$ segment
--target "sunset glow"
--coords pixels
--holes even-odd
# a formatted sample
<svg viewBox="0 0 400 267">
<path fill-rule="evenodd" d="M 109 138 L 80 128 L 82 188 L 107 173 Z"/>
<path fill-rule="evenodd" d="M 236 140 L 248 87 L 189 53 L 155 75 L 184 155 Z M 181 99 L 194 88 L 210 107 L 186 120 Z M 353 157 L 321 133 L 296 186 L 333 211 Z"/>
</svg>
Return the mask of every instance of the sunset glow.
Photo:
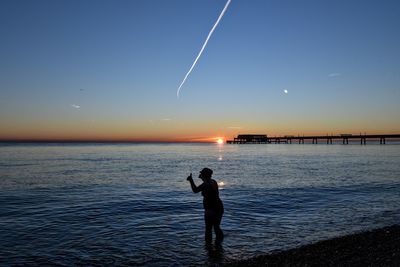
<svg viewBox="0 0 400 267">
<path fill-rule="evenodd" d="M 165 1 L 105 1 L 102 5 L 84 1 L 48 1 L 44 10 L 42 1 L 0 1 L 0 10 L 2 39 L 7 40 L 0 48 L 0 68 L 4 79 L 0 79 L 0 140 L 55 140 L 165 142 L 202 142 L 223 144 L 239 134 L 254 133 L 271 136 L 288 135 L 319 135 L 348 133 L 387 134 L 400 132 L 400 95 L 399 86 L 400 52 L 398 4 L 395 0 L 384 5 L 373 1 L 360 5 L 356 1 L 328 7 L 319 1 L 286 5 L 279 2 L 259 1 L 249 4 L 245 1 L 232 1 L 198 64 L 186 83 L 184 93 L 177 99 L 175 90 L 192 62 L 203 40 L 228 1 Z"/>
</svg>

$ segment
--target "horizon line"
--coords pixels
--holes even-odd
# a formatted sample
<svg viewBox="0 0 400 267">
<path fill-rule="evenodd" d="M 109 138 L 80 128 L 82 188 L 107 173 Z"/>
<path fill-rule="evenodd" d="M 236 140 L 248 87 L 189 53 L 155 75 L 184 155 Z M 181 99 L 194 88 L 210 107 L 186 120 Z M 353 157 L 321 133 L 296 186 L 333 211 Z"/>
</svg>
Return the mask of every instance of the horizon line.
<svg viewBox="0 0 400 267">
<path fill-rule="evenodd" d="M 181 140 L 117 140 L 101 139 L 95 140 L 97 139 L 0 139 L 0 143 L 215 143 L 215 141 L 211 141 Z"/>
<path fill-rule="evenodd" d="M 99 138 L 62 138 L 51 137 L 43 138 L 38 137 L 34 138 L 24 138 L 0 137 L 0 143 L 214 143 L 221 139 L 225 142 L 240 135 L 255 135 L 257 134 L 241 133 L 237 133 L 236 136 L 226 136 L 222 135 L 210 137 L 206 137 L 198 138 L 200 137 L 172 138 Z M 326 133 L 312 134 L 308 133 L 306 134 L 278 134 L 272 135 L 264 134 L 270 138 L 290 137 L 292 138 L 312 136 L 327 137 L 345 135 L 342 133 Z M 358 136 L 385 135 L 400 135 L 400 131 L 389 131 L 383 134 L 381 131 L 369 132 L 368 134 L 365 132 L 352 133 L 349 131 L 346 135 Z"/>
</svg>

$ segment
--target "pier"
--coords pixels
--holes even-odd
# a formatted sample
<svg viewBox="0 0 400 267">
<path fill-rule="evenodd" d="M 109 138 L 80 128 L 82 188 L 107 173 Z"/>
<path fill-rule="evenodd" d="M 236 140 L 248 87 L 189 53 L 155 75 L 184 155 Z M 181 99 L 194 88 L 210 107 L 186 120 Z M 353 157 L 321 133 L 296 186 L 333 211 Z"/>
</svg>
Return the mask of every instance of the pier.
<svg viewBox="0 0 400 267">
<path fill-rule="evenodd" d="M 227 140 L 227 144 L 289 144 L 295 143 L 302 144 L 309 140 L 311 144 L 316 144 L 320 143 L 333 144 L 335 140 L 336 142 L 340 142 L 343 144 L 349 144 L 349 140 L 354 140 L 358 141 L 362 145 L 366 145 L 367 139 L 373 141 L 379 141 L 380 144 L 386 144 L 386 140 L 391 140 L 400 139 L 400 134 L 379 134 L 375 135 L 365 134 L 355 135 L 351 134 L 329 135 L 305 136 L 295 136 L 289 135 L 278 137 L 268 137 L 267 135 L 259 134 L 244 134 L 240 135 L 232 140 Z"/>
</svg>

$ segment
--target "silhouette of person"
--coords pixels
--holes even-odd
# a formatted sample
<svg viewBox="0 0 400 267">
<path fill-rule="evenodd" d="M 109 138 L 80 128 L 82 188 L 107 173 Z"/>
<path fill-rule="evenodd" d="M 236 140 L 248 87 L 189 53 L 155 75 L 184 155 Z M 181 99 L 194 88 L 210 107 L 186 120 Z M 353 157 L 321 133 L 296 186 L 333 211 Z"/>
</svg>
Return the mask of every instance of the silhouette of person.
<svg viewBox="0 0 400 267">
<path fill-rule="evenodd" d="M 224 211 L 223 204 L 219 196 L 218 184 L 215 180 L 211 178 L 213 171 L 208 168 L 203 168 L 200 172 L 199 177 L 204 182 L 200 185 L 196 186 L 194 182 L 191 174 L 186 178 L 190 183 L 193 192 L 195 193 L 202 192 L 203 198 L 204 215 L 205 225 L 205 240 L 207 244 L 212 243 L 212 229 L 213 227 L 216 237 L 216 244 L 220 244 L 224 237 L 223 231 L 221 230 L 220 225 Z"/>
</svg>

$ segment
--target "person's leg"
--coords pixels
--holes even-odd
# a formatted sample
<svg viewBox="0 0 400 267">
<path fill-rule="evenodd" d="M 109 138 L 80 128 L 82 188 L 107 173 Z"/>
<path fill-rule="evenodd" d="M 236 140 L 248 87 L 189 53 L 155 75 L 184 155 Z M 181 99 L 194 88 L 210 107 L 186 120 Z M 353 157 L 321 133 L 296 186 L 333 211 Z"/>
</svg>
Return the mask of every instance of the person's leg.
<svg viewBox="0 0 400 267">
<path fill-rule="evenodd" d="M 221 222 L 223 214 L 223 212 L 224 211 L 216 213 L 216 214 L 214 222 L 214 229 L 216 236 L 216 242 L 219 243 L 223 241 L 224 235 L 222 229 L 220 227 Z"/>
<path fill-rule="evenodd" d="M 204 216 L 205 222 L 205 239 L 206 243 L 211 243 L 212 241 L 212 228 L 214 223 L 215 213 L 214 211 L 210 210 L 205 210 Z"/>
</svg>

